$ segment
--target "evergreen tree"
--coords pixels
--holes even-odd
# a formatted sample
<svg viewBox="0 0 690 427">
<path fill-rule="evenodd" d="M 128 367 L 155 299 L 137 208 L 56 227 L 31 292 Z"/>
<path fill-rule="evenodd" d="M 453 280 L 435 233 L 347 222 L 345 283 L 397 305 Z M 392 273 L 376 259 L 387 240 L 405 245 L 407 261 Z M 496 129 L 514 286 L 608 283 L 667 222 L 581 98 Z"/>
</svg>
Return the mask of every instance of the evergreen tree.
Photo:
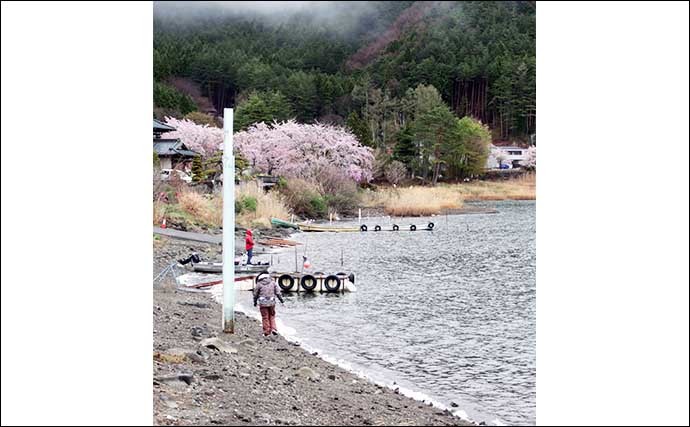
<svg viewBox="0 0 690 427">
<path fill-rule="evenodd" d="M 358 141 L 363 145 L 371 147 L 373 146 L 370 133 L 366 123 L 356 112 L 352 112 L 347 119 L 347 126 L 351 132 L 355 135 Z"/>
<path fill-rule="evenodd" d="M 192 178 L 194 182 L 199 182 L 203 180 L 204 178 L 201 156 L 195 156 L 192 162 Z"/>
<path fill-rule="evenodd" d="M 418 167 L 419 150 L 414 141 L 414 137 L 411 125 L 407 125 L 399 131 L 396 136 L 397 142 L 394 149 L 393 155 L 393 159 L 402 162 L 408 169 L 414 173 L 417 171 Z"/>
<path fill-rule="evenodd" d="M 292 111 L 286 98 L 281 93 L 277 92 L 252 92 L 247 99 L 247 100 L 239 104 L 236 110 L 234 120 L 236 130 L 243 130 L 254 123 L 265 122 L 270 124 L 274 121 L 282 121 L 290 119 L 292 115 Z"/>
<path fill-rule="evenodd" d="M 161 108 L 179 111 L 182 115 L 195 111 L 197 107 L 193 100 L 188 96 L 180 92 L 172 86 L 162 83 L 154 83 L 154 105 Z"/>
<path fill-rule="evenodd" d="M 292 74 L 288 77 L 285 89 L 285 93 L 295 113 L 296 119 L 300 122 L 306 123 L 313 122 L 317 115 L 318 111 L 318 99 L 317 90 L 314 77 L 302 71 L 299 71 Z"/>
<path fill-rule="evenodd" d="M 420 142 L 420 153 L 422 160 L 421 164 L 423 175 L 426 179 L 430 171 L 432 174 L 432 184 L 436 184 L 438 180 L 441 170 L 441 165 L 444 161 L 444 155 L 448 148 L 453 146 L 457 139 L 456 117 L 452 113 L 445 104 L 434 108 L 416 118 L 413 126 L 414 130 L 414 138 Z"/>
</svg>

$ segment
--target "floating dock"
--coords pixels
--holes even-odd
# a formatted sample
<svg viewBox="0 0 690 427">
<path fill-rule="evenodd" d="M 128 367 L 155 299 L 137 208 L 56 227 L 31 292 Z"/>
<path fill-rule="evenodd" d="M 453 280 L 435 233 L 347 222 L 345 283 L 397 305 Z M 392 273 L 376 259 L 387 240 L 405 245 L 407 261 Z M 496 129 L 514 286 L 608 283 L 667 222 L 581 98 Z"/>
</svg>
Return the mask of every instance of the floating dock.
<svg viewBox="0 0 690 427">
<path fill-rule="evenodd" d="M 377 224 L 370 226 L 363 224 L 359 226 L 341 227 L 336 227 L 323 225 L 309 224 L 296 224 L 274 218 L 271 221 L 275 227 L 284 227 L 297 229 L 304 232 L 342 232 L 393 231 L 433 231 L 435 225 L 433 222 L 429 222 L 426 226 L 418 226 L 414 224 L 401 226 L 397 224 L 393 224 L 387 228 Z"/>
<path fill-rule="evenodd" d="M 314 273 L 306 272 L 297 272 L 287 273 L 273 272 L 269 275 L 276 281 L 282 292 L 302 292 L 339 293 L 352 292 L 357 291 L 354 284 L 355 280 L 354 273 L 347 273 L 341 272 L 334 274 L 327 274 L 319 272 Z"/>
<path fill-rule="evenodd" d="M 270 277 L 277 283 L 283 293 L 335 293 L 356 292 L 354 273 L 347 273 L 341 272 L 334 274 L 327 274 L 319 272 L 312 273 L 308 272 L 293 272 L 289 273 L 277 272 L 269 272 Z M 176 279 L 181 288 L 202 290 L 222 284 L 222 280 L 218 275 L 194 272 L 181 275 Z M 235 286 L 237 290 L 252 291 L 260 274 L 242 274 L 235 278 Z"/>
</svg>

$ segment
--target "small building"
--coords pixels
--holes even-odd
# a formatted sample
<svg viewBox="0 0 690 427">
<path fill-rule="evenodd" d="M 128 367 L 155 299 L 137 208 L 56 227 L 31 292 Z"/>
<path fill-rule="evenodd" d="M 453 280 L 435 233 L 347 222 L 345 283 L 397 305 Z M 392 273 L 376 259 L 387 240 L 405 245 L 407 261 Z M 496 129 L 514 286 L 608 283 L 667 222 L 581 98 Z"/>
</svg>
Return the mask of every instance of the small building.
<svg viewBox="0 0 690 427">
<path fill-rule="evenodd" d="M 191 165 L 193 158 L 200 155 L 186 147 L 178 138 L 162 138 L 164 133 L 175 131 L 175 128 L 153 118 L 153 150 L 158 156 L 160 160 L 160 165 L 161 169 L 178 169 L 187 171 L 191 171 Z"/>
<path fill-rule="evenodd" d="M 510 168 L 520 168 L 522 164 L 527 158 L 527 147 L 523 147 L 515 144 L 509 145 L 499 143 L 491 144 L 490 150 L 490 154 L 487 159 L 487 169 Z M 493 155 L 497 152 L 501 154 L 499 156 Z"/>
</svg>

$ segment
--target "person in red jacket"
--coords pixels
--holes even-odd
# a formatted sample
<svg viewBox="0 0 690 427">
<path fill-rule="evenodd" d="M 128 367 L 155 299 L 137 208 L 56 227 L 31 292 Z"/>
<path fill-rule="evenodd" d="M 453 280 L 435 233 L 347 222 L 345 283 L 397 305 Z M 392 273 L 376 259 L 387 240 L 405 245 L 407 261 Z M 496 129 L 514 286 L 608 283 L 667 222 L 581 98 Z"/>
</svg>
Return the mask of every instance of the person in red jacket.
<svg viewBox="0 0 690 427">
<path fill-rule="evenodd" d="M 247 264 L 251 264 L 251 261 L 253 253 L 253 248 L 254 244 L 252 232 L 249 228 L 246 231 L 245 246 L 247 253 L 248 258 L 247 259 Z"/>
</svg>

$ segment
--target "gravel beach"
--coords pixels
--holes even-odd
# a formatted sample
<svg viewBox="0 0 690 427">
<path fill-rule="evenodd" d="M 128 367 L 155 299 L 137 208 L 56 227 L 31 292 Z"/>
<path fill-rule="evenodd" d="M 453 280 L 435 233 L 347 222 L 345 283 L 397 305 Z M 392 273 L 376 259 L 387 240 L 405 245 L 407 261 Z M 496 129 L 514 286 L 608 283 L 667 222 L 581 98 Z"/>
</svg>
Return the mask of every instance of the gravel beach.
<svg viewBox="0 0 690 427">
<path fill-rule="evenodd" d="M 378 386 L 327 362 L 278 336 L 267 339 L 262 337 L 259 322 L 242 314 L 236 313 L 235 334 L 224 334 L 221 330 L 221 307 L 207 293 L 193 293 L 176 290 L 171 279 L 153 285 L 153 421 L 155 425 L 461 425 L 473 425 L 439 409 L 401 395 L 393 390 Z M 172 261 L 187 255 L 192 248 L 207 258 L 219 257 L 218 246 L 156 237 L 154 241 L 154 275 Z"/>
</svg>

